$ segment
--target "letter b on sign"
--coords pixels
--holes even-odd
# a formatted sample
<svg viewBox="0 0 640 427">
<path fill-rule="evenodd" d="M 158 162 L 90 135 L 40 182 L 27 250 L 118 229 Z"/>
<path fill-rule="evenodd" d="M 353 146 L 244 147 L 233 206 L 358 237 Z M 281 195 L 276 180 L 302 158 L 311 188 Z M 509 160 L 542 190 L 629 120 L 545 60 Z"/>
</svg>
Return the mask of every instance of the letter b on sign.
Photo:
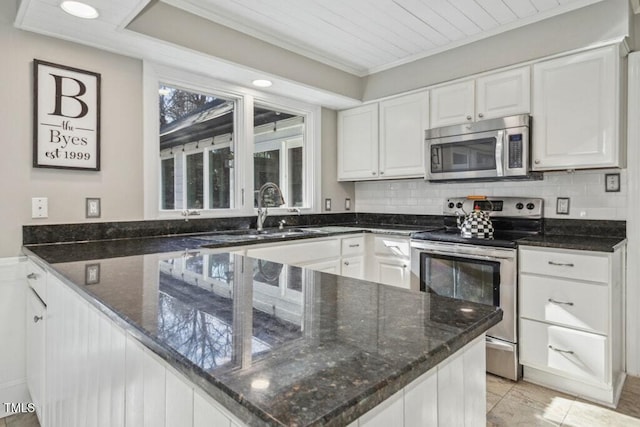
<svg viewBox="0 0 640 427">
<path fill-rule="evenodd" d="M 62 116 L 70 118 L 80 118 L 85 116 L 88 112 L 88 107 L 87 103 L 83 101 L 81 97 L 86 94 L 87 90 L 86 85 L 81 81 L 72 77 L 53 74 L 48 74 L 55 80 L 55 90 L 54 94 L 55 104 L 54 110 L 50 115 Z"/>
</svg>

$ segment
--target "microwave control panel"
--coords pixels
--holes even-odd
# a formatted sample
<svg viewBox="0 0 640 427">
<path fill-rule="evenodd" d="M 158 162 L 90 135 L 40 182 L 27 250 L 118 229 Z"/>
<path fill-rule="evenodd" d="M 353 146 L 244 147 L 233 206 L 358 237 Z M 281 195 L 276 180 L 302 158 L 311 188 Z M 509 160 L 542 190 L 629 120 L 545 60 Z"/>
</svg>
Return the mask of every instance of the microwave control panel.
<svg viewBox="0 0 640 427">
<path fill-rule="evenodd" d="M 509 156 L 508 161 L 508 168 L 510 169 L 523 168 L 523 136 L 520 132 L 519 134 L 510 134 L 508 137 L 508 152 Z"/>
</svg>

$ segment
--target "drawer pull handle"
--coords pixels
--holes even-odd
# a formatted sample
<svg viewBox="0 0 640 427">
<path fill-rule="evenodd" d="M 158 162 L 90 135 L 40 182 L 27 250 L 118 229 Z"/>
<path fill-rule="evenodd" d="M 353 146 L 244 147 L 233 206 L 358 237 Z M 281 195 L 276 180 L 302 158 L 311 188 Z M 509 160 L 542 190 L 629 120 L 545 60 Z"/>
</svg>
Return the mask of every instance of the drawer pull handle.
<svg viewBox="0 0 640 427">
<path fill-rule="evenodd" d="M 570 354 L 573 355 L 574 353 L 574 351 L 568 350 L 564 350 L 556 348 L 551 345 L 549 345 L 548 348 L 552 350 L 557 352 Z"/>
<path fill-rule="evenodd" d="M 33 323 L 37 323 L 44 318 L 42 317 L 44 316 L 34 316 L 33 321 L 35 322 Z"/>
<path fill-rule="evenodd" d="M 345 260 L 344 265 L 348 266 L 350 264 L 348 263 L 350 262 L 346 261 Z"/>
<path fill-rule="evenodd" d="M 27 279 L 34 280 L 35 280 L 39 277 L 38 274 L 32 272 L 27 275 Z"/>
<path fill-rule="evenodd" d="M 351 248 L 355 248 L 360 246 L 360 244 L 349 244 L 350 249 Z"/>
<path fill-rule="evenodd" d="M 551 298 L 549 298 L 548 301 L 552 303 L 560 305 L 565 305 L 572 306 L 575 304 L 572 302 L 567 302 L 557 301 Z"/>
<path fill-rule="evenodd" d="M 574 264 L 572 263 L 559 263 L 552 261 L 548 261 L 549 266 L 550 265 L 557 266 L 574 267 Z"/>
</svg>

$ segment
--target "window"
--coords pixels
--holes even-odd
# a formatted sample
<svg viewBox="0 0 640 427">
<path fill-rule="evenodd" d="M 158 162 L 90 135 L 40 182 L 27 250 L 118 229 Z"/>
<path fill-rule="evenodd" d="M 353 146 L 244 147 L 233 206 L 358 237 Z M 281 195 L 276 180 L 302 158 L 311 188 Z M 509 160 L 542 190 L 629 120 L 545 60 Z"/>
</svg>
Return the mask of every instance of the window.
<svg viewBox="0 0 640 427">
<path fill-rule="evenodd" d="M 234 101 L 207 94 L 197 93 L 166 85 L 159 86 L 160 155 L 162 164 L 161 171 L 161 209 L 171 210 L 196 209 L 227 209 L 232 207 L 232 184 L 233 134 L 235 105 Z"/>
<path fill-rule="evenodd" d="M 275 110 L 257 104 L 254 109 L 254 193 L 258 191 L 262 185 L 268 182 L 275 183 L 282 190 L 286 207 L 304 207 L 304 171 L 303 167 L 304 129 L 304 117 L 302 116 Z M 254 198 L 254 206 L 257 206 L 257 198 Z"/>
<path fill-rule="evenodd" d="M 175 218 L 194 210 L 205 216 L 255 215 L 256 191 L 267 182 L 275 183 L 281 189 L 285 203 L 280 206 L 280 198 L 265 197 L 272 214 L 283 213 L 292 207 L 308 212 L 319 211 L 320 154 L 319 127 L 320 107 L 272 95 L 261 96 L 254 91 L 244 90 L 206 77 L 146 62 L 144 71 L 145 83 L 145 218 Z M 269 204 L 269 198 L 274 199 L 274 204 Z"/>
</svg>

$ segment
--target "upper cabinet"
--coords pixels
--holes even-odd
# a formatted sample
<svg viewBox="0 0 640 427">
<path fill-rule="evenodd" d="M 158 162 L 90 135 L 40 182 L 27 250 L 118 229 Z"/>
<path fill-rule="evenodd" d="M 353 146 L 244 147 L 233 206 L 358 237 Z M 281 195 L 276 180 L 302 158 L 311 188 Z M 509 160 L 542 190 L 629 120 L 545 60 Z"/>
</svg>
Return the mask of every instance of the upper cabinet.
<svg viewBox="0 0 640 427">
<path fill-rule="evenodd" d="M 620 167 L 622 162 L 621 143 L 621 97 L 620 82 L 621 62 L 618 45 L 615 45 L 537 63 L 533 67 L 533 123 L 532 166 L 534 170 L 546 170 L 613 167 Z"/>
<path fill-rule="evenodd" d="M 466 80 L 438 87 L 431 90 L 431 107 L 430 124 L 432 128 L 486 119 L 526 113 L 530 112 L 530 67 L 523 67 L 502 72 L 482 76 L 475 79 Z"/>
<path fill-rule="evenodd" d="M 338 112 L 338 180 L 362 180 L 417 177 L 424 176 L 423 158 L 424 132 L 428 127 L 429 111 L 429 92 L 420 92 L 393 98 L 377 103 Z"/>
<path fill-rule="evenodd" d="M 377 178 L 378 174 L 378 104 L 373 104 L 367 105 L 339 112 L 337 125 L 338 137 L 338 180 L 368 179 Z"/>
</svg>

